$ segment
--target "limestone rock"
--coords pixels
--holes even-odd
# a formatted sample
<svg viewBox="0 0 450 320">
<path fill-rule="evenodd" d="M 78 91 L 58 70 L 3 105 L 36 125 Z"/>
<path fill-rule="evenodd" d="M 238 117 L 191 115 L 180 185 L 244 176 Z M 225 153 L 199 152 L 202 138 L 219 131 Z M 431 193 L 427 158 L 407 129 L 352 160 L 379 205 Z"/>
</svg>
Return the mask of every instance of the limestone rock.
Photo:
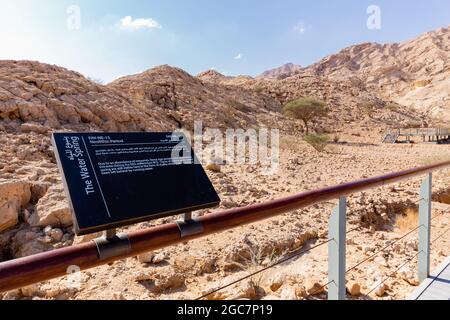
<svg viewBox="0 0 450 320">
<path fill-rule="evenodd" d="M 55 228 L 56 229 L 52 229 L 52 231 L 50 233 L 50 237 L 55 241 L 61 241 L 64 235 L 63 231 L 61 229 Z"/>
<path fill-rule="evenodd" d="M 355 297 L 359 296 L 361 293 L 361 288 L 360 284 L 354 281 L 348 281 L 346 287 L 347 292 L 352 296 Z"/>
<path fill-rule="evenodd" d="M 305 288 L 306 292 L 310 295 L 317 295 L 322 293 L 326 291 L 325 290 L 319 282 L 314 279 L 307 279 L 305 283 Z"/>
<path fill-rule="evenodd" d="M 0 179 L 0 232 L 14 226 L 18 223 L 19 213 L 20 209 L 28 203 L 31 199 L 31 195 L 30 184 L 25 182 L 19 181 L 5 181 Z"/>
<path fill-rule="evenodd" d="M 285 285 L 287 286 L 283 286 L 280 291 L 280 296 L 281 300 L 291 301 L 294 300 L 298 300 L 297 294 L 295 288 L 291 286 Z"/>
<path fill-rule="evenodd" d="M 45 238 L 36 233 L 32 232 L 28 229 L 22 229 L 14 235 L 11 240 L 11 249 L 13 254 L 15 258 L 29 256 L 50 250 L 53 247 L 45 241 Z"/>
<path fill-rule="evenodd" d="M 375 295 L 379 297 L 383 297 L 385 294 L 385 293 L 388 288 L 389 287 L 385 284 L 381 284 L 375 291 Z"/>
<path fill-rule="evenodd" d="M 32 297 L 38 294 L 39 292 L 39 286 L 38 284 L 34 284 L 26 287 L 21 288 L 20 290 L 22 295 L 26 297 Z"/>
<path fill-rule="evenodd" d="M 252 300 L 256 299 L 261 296 L 265 295 L 265 293 L 263 289 L 255 283 L 252 279 L 249 279 L 244 281 L 240 284 L 239 285 L 237 289 L 238 293 L 234 295 L 230 294 L 231 298 L 230 299 L 234 300 L 247 299 Z M 236 292 L 236 288 L 232 291 Z"/>
<path fill-rule="evenodd" d="M 138 260 L 140 263 L 147 264 L 152 263 L 152 261 L 154 257 L 154 253 L 152 252 L 147 252 L 149 253 L 145 253 L 138 256 Z"/>
<path fill-rule="evenodd" d="M 20 297 L 21 293 L 19 289 L 15 290 L 9 291 L 4 294 L 2 298 L 4 300 L 18 300 Z"/>
<path fill-rule="evenodd" d="M 154 282 L 154 291 L 157 292 L 161 292 L 166 291 L 170 289 L 176 289 L 181 287 L 185 285 L 185 280 L 184 276 L 180 274 L 175 272 L 172 272 L 168 274 L 157 274 L 156 278 Z"/>
<path fill-rule="evenodd" d="M 72 218 L 68 203 L 67 204 L 62 186 L 52 186 L 47 192 L 44 197 L 40 199 L 36 207 L 36 212 L 32 214 L 28 221 L 32 226 L 39 227 L 51 226 L 54 227 L 70 227 L 73 223 Z"/>
<path fill-rule="evenodd" d="M 295 291 L 297 298 L 302 299 L 307 297 L 308 295 L 308 294 L 304 286 L 297 286 L 295 289 Z"/>
<path fill-rule="evenodd" d="M 20 128 L 21 132 L 28 133 L 33 132 L 43 134 L 47 133 L 51 128 L 47 127 L 37 123 L 35 123 L 29 122 L 31 123 L 26 123 L 22 124 Z"/>
<path fill-rule="evenodd" d="M 286 281 L 286 275 L 283 273 L 277 273 L 269 279 L 269 285 L 270 289 L 274 292 L 278 291 L 284 284 Z"/>
<path fill-rule="evenodd" d="M 387 267 L 388 265 L 388 263 L 385 257 L 381 256 L 379 256 L 374 259 L 374 261 L 375 263 L 381 266 Z"/>
<path fill-rule="evenodd" d="M 161 252 L 156 254 L 155 254 L 152 260 L 153 263 L 156 264 L 160 264 L 164 262 L 168 257 L 166 252 Z"/>
<path fill-rule="evenodd" d="M 292 63 L 287 63 L 280 67 L 265 71 L 259 77 L 259 78 L 268 79 L 274 79 L 281 80 L 295 75 L 300 73 L 302 71 L 302 67 L 298 65 L 296 65 Z"/>
<path fill-rule="evenodd" d="M 2 60 L 0 66 L 0 120 L 12 121 L 19 119 L 23 122 L 20 127 L 21 132 L 44 134 L 52 129 L 58 129 L 62 126 L 76 128 L 87 124 L 98 130 L 119 130 L 140 131 L 148 129 L 163 129 L 163 123 L 170 127 L 169 120 L 156 112 L 150 116 L 138 108 L 114 89 L 93 82 L 85 78 L 81 74 L 59 67 L 37 62 L 25 61 L 14 61 Z"/>
</svg>

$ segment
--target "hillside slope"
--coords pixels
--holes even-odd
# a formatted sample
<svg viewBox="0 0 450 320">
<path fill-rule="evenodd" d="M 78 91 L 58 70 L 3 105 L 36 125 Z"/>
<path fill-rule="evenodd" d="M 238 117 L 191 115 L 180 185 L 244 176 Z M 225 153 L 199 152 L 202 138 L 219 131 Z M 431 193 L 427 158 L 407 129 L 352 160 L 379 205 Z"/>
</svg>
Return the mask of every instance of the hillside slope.
<svg viewBox="0 0 450 320">
<path fill-rule="evenodd" d="M 2 124 L 13 131 L 22 126 L 22 130 L 28 130 L 32 127 L 41 132 L 46 132 L 52 129 L 58 129 L 120 131 L 160 130 L 164 128 L 170 127 L 170 121 L 160 114 L 154 113 L 148 114 L 134 106 L 122 93 L 91 81 L 80 74 L 60 67 L 29 61 L 0 61 L 0 119 Z"/>
<path fill-rule="evenodd" d="M 140 74 L 121 78 L 109 84 L 109 88 L 122 92 L 136 105 L 149 111 L 154 110 L 163 110 L 182 127 L 192 129 L 195 120 L 202 120 L 205 126 L 213 128 L 246 128 L 260 124 L 276 123 L 276 119 L 281 116 L 280 111 L 281 107 L 277 100 L 267 95 L 256 93 L 252 90 L 242 87 L 222 85 L 221 81 L 228 79 L 216 72 L 211 71 L 201 74 L 197 77 L 192 76 L 180 69 L 165 65 L 157 67 Z"/>
<path fill-rule="evenodd" d="M 386 44 L 366 43 L 347 48 L 336 54 L 332 55 L 305 69 L 304 72 L 310 72 L 316 75 L 331 77 L 338 80 L 353 77 L 357 77 L 366 84 L 368 90 L 375 92 L 383 99 L 393 100 L 400 104 L 420 110 L 441 121 L 450 121 L 450 28 L 442 28 L 436 31 L 428 32 L 415 39 L 401 43 Z"/>
<path fill-rule="evenodd" d="M 301 73 L 302 69 L 302 67 L 298 65 L 296 65 L 292 63 L 287 63 L 283 65 L 283 66 L 269 70 L 265 71 L 259 76 L 256 78 L 263 79 L 272 79 L 281 80 L 295 75 Z"/>
</svg>

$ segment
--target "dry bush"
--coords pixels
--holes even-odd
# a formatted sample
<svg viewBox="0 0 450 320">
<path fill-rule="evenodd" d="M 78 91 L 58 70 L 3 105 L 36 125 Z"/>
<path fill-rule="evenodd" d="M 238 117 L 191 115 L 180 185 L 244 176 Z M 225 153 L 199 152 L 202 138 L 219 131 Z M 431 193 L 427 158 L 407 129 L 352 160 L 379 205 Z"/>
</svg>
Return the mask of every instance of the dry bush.
<svg viewBox="0 0 450 320">
<path fill-rule="evenodd" d="M 325 135 L 313 134 L 308 134 L 304 137 L 304 141 L 313 147 L 316 151 L 320 152 L 324 152 L 330 140 L 329 136 Z"/>
<path fill-rule="evenodd" d="M 403 231 L 406 231 L 411 230 L 417 227 L 418 226 L 419 216 L 417 208 L 407 208 L 403 214 L 398 216 L 395 223 L 396 227 Z"/>
<path fill-rule="evenodd" d="M 265 88 L 261 85 L 257 84 L 259 85 L 256 85 L 253 89 L 255 93 L 259 94 L 263 92 Z"/>
<path fill-rule="evenodd" d="M 373 112 L 376 110 L 376 105 L 371 100 L 363 99 L 357 105 L 358 108 L 366 115 L 370 117 L 372 117 Z"/>
</svg>

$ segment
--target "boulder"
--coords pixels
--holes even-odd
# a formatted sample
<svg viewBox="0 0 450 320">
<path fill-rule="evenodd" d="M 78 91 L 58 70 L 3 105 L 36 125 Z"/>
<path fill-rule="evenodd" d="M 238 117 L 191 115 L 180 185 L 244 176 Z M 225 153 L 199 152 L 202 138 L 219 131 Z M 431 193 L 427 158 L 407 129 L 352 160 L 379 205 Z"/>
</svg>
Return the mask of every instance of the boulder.
<svg viewBox="0 0 450 320">
<path fill-rule="evenodd" d="M 308 295 L 304 286 L 298 286 L 295 288 L 295 292 L 298 299 L 302 299 L 307 297 Z"/>
<path fill-rule="evenodd" d="M 216 172 L 217 173 L 221 172 L 221 167 L 217 164 L 213 162 L 206 164 L 206 169 L 212 172 Z"/>
<path fill-rule="evenodd" d="M 381 284 L 375 291 L 375 295 L 379 297 L 380 297 L 384 296 L 386 291 L 388 288 L 386 284 Z"/>
<path fill-rule="evenodd" d="M 418 286 L 420 283 L 420 281 L 416 275 L 410 272 L 403 272 L 405 271 L 399 273 L 399 274 L 401 278 L 402 279 L 406 282 L 412 286 Z"/>
<path fill-rule="evenodd" d="M 33 232 L 29 229 L 22 229 L 14 235 L 11 240 L 11 247 L 12 253 L 15 258 L 19 258 L 28 256 L 40 253 L 49 250 L 53 247 L 49 243 L 45 242 L 45 238 L 36 233 Z"/>
<path fill-rule="evenodd" d="M 152 262 L 155 264 L 160 264 L 164 262 L 168 259 L 168 256 L 166 252 L 161 252 L 159 253 L 154 255 Z"/>
<path fill-rule="evenodd" d="M 237 294 L 233 295 L 234 292 L 236 292 L 236 288 L 232 289 L 231 288 L 232 292 L 230 292 L 231 300 L 240 300 L 244 299 L 253 300 L 257 299 L 257 298 L 265 295 L 264 289 L 260 287 L 257 283 L 251 279 L 249 279 L 242 282 L 241 283 L 237 289 Z"/>
<path fill-rule="evenodd" d="M 282 273 L 277 273 L 269 279 L 269 285 L 270 289 L 274 292 L 278 291 L 284 284 L 286 281 L 286 274 Z"/>
<path fill-rule="evenodd" d="M 28 221 L 29 224 L 34 227 L 44 227 L 48 226 L 57 227 L 70 227 L 73 223 L 70 209 L 65 197 L 63 187 L 58 185 L 50 187 L 46 194 L 41 198 L 37 204 L 35 212 L 30 217 Z"/>
<path fill-rule="evenodd" d="M 155 256 L 153 252 L 148 252 L 143 254 L 142 254 L 137 257 L 139 262 L 144 264 L 148 264 L 152 263 L 152 261 L 154 257 Z"/>
<path fill-rule="evenodd" d="M 0 180 L 0 232 L 5 230 L 16 225 L 19 220 L 19 213 L 22 207 L 26 205 L 30 201 L 31 195 L 30 184 L 22 181 L 10 181 Z"/>
<path fill-rule="evenodd" d="M 360 284 L 354 281 L 348 281 L 346 287 L 347 291 L 352 297 L 356 297 L 360 295 L 361 293 L 361 288 Z"/>
<path fill-rule="evenodd" d="M 387 267 L 388 265 L 388 263 L 385 257 L 381 256 L 379 256 L 374 259 L 375 264 L 378 264 L 376 265 Z"/>
<path fill-rule="evenodd" d="M 61 241 L 64 235 L 63 231 L 61 229 L 57 228 L 53 229 L 52 230 L 50 233 L 50 236 L 53 240 L 58 242 Z"/>
<path fill-rule="evenodd" d="M 305 288 L 306 292 L 310 295 L 317 295 L 322 293 L 325 292 L 325 288 L 317 281 L 313 279 L 307 279 L 305 284 Z"/>
<path fill-rule="evenodd" d="M 295 288 L 294 288 L 291 286 L 286 285 L 282 287 L 280 291 L 280 299 L 283 300 L 289 301 L 298 300 L 297 294 Z"/>
<path fill-rule="evenodd" d="M 178 273 L 174 272 L 171 272 L 167 274 L 158 274 L 157 277 L 154 282 L 154 291 L 157 292 L 163 292 L 172 289 L 176 289 L 181 287 L 185 285 L 185 280 L 184 276 Z"/>
<path fill-rule="evenodd" d="M 37 284 L 33 284 L 26 287 L 21 288 L 20 290 L 21 294 L 25 297 L 31 297 L 35 296 L 39 294 L 39 285 Z"/>
<path fill-rule="evenodd" d="M 35 132 L 33 133 L 45 134 L 52 128 L 46 127 L 37 123 L 35 123 L 29 122 L 31 123 L 26 123 L 22 124 L 20 128 L 21 132 L 26 133 Z"/>
</svg>

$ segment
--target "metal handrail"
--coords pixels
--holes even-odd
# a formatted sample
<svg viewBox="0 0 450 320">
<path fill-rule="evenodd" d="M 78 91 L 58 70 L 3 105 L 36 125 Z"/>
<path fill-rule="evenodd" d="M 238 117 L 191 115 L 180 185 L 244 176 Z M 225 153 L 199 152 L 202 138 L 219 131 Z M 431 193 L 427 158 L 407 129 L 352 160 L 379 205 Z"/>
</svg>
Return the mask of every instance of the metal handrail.
<svg viewBox="0 0 450 320">
<path fill-rule="evenodd" d="M 0 292 L 12 290 L 36 283 L 67 275 L 67 267 L 76 266 L 81 270 L 85 270 L 126 258 L 133 257 L 146 252 L 160 249 L 166 247 L 259 221 L 292 211 L 297 210 L 322 202 L 336 199 L 369 189 L 383 186 L 394 183 L 442 169 L 450 166 L 450 160 L 430 165 L 406 170 L 398 172 L 307 192 L 276 200 L 240 208 L 236 208 L 204 216 L 193 220 L 201 226 L 203 231 L 197 234 L 183 235 L 178 224 L 174 223 L 161 225 L 145 230 L 128 233 L 130 251 L 118 254 L 112 257 L 101 259 L 98 250 L 97 245 L 94 241 L 52 251 L 0 263 Z"/>
</svg>

